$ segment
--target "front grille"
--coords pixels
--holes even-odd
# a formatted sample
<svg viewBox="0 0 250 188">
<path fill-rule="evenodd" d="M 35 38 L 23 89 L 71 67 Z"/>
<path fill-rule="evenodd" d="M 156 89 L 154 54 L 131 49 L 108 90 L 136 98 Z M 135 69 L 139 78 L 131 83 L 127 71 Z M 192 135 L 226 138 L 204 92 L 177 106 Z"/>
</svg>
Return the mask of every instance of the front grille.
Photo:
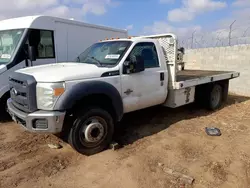
<svg viewBox="0 0 250 188">
<path fill-rule="evenodd" d="M 20 73 L 14 72 L 10 77 L 9 79 L 10 93 L 11 98 L 13 102 L 13 105 L 20 110 L 26 112 L 35 112 L 33 111 L 37 110 L 36 101 L 36 83 L 35 79 L 32 76 Z"/>
<path fill-rule="evenodd" d="M 25 85 L 24 82 L 24 81 L 17 80 L 13 78 L 10 78 L 10 81 L 21 85 Z"/>
</svg>

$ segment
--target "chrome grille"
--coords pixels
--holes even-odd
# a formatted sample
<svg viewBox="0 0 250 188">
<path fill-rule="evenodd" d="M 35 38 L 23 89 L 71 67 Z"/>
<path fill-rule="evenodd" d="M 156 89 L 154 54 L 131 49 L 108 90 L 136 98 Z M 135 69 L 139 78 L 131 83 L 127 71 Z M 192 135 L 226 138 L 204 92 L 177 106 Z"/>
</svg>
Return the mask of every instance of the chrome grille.
<svg viewBox="0 0 250 188">
<path fill-rule="evenodd" d="M 9 78 L 10 94 L 11 98 L 13 102 L 13 105 L 20 110 L 24 111 L 25 112 L 32 112 L 36 110 L 37 109 L 36 104 L 36 83 L 35 79 L 31 76 L 25 74 L 17 73 L 16 72 Z"/>
</svg>

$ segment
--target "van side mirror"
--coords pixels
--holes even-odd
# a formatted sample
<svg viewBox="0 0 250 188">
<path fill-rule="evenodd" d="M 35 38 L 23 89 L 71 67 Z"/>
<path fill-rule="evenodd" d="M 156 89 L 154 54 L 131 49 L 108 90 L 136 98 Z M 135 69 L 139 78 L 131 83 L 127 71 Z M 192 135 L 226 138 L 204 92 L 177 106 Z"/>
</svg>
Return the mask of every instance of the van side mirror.
<svg viewBox="0 0 250 188">
<path fill-rule="evenodd" d="M 132 73 L 136 73 L 141 72 L 145 70 L 144 64 L 144 60 L 143 60 L 142 56 L 132 56 L 132 57 L 128 59 L 128 60 L 124 62 L 125 73 L 129 74 Z"/>
<path fill-rule="evenodd" d="M 29 46 L 28 49 L 28 54 L 29 58 L 31 61 L 35 61 L 36 59 L 36 51 L 34 46 Z"/>
</svg>

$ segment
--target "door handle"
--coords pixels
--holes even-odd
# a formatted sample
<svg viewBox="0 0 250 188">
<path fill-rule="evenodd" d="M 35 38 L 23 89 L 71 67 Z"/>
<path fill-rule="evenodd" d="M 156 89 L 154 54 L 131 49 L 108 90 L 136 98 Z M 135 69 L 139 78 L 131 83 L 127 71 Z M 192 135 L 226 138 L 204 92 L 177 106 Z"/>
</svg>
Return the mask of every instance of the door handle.
<svg viewBox="0 0 250 188">
<path fill-rule="evenodd" d="M 164 79 L 164 72 L 161 72 L 160 75 L 160 81 L 163 81 Z"/>
<path fill-rule="evenodd" d="M 127 96 L 128 95 L 134 91 L 130 89 L 128 89 L 124 92 Z"/>
</svg>

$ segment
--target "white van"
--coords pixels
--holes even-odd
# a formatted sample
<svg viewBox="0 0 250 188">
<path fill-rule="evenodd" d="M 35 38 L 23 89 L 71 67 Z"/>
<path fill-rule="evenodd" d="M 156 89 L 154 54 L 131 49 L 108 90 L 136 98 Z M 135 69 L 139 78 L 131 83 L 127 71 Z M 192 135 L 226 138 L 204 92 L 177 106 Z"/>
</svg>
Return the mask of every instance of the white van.
<svg viewBox="0 0 250 188">
<path fill-rule="evenodd" d="M 29 16 L 27 17 L 22 17 L 4 20 L 0 21 L 0 109 L 1 107 L 0 117 L 5 111 L 6 101 L 9 97 L 9 88 L 8 83 L 9 75 L 16 70 L 26 67 L 60 62 L 63 61 L 71 61 L 89 46 L 101 39 L 114 37 L 115 38 L 122 38 L 127 37 L 128 34 L 126 30 L 117 29 L 75 21 L 70 19 L 65 19 L 48 16 Z M 32 60 L 29 56 L 29 52 L 32 48 L 36 56 Z"/>
</svg>

